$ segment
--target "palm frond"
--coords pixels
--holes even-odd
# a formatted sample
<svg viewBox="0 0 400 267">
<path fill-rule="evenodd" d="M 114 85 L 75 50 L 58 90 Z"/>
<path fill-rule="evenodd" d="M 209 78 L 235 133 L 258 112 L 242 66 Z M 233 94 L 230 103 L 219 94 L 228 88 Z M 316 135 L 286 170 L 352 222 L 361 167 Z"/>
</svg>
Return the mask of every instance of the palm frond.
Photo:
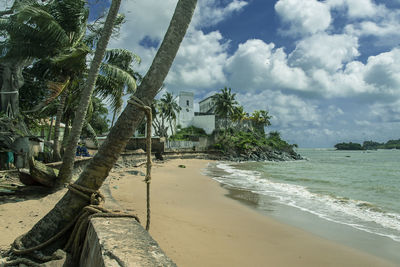
<svg viewBox="0 0 400 267">
<path fill-rule="evenodd" d="M 85 121 L 84 126 L 84 127 L 87 131 L 89 135 L 89 137 L 94 143 L 97 147 L 99 146 L 97 138 L 97 135 L 95 131 L 89 122 Z"/>
<path fill-rule="evenodd" d="M 112 110 L 115 111 L 119 111 L 122 107 L 123 102 L 122 98 L 124 95 L 124 89 L 125 87 L 123 83 L 119 83 L 115 80 L 114 79 L 110 79 L 107 77 L 103 75 L 99 75 L 97 80 L 94 94 L 96 95 L 103 100 L 106 100 L 110 105 Z"/>
<path fill-rule="evenodd" d="M 36 37 L 36 39 L 40 39 L 54 44 L 55 43 L 67 45 L 69 41 L 68 35 L 61 25 L 55 19 L 52 15 L 41 8 L 40 6 L 28 5 L 19 10 L 16 14 L 10 17 L 11 21 L 11 27 L 15 27 L 20 30 L 26 28 L 31 29 L 31 34 L 27 37 Z M 25 37 L 18 34 L 21 38 Z"/>
<path fill-rule="evenodd" d="M 129 69 L 131 64 L 135 62 L 139 64 L 140 64 L 141 60 L 141 58 L 137 55 L 128 50 L 124 49 L 111 49 L 106 51 L 105 56 L 104 58 L 105 62 L 118 66 L 125 70 Z"/>
<path fill-rule="evenodd" d="M 81 71 L 86 68 L 86 57 L 90 52 L 90 50 L 86 45 L 82 44 L 79 47 L 67 49 L 61 52 L 61 53 L 54 57 L 50 60 L 52 64 L 53 64 L 59 68 L 70 70 L 74 70 Z"/>
<path fill-rule="evenodd" d="M 70 37 L 71 41 L 77 39 L 72 35 L 77 35 L 78 40 L 80 36 L 82 31 L 82 24 L 85 24 L 87 20 L 89 12 L 85 0 L 65 0 L 61 1 L 55 1 L 51 6 L 51 13 L 59 24 L 63 26 L 64 30 L 69 34 L 71 33 Z"/>
<path fill-rule="evenodd" d="M 136 90 L 137 84 L 136 86 L 136 81 L 134 77 L 124 70 L 117 66 L 112 64 L 108 64 L 102 63 L 100 67 L 101 73 L 105 75 L 108 79 L 112 79 L 119 83 L 122 83 L 132 90 Z"/>
</svg>

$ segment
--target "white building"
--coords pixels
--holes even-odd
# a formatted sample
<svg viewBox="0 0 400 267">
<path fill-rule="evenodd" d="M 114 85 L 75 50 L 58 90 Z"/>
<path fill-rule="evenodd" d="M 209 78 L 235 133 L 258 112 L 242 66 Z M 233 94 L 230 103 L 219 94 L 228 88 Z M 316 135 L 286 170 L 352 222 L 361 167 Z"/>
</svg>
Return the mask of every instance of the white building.
<svg viewBox="0 0 400 267">
<path fill-rule="evenodd" d="M 179 125 L 183 128 L 193 126 L 204 129 L 207 134 L 211 134 L 215 129 L 215 115 L 213 111 L 214 101 L 211 96 L 199 102 L 200 112 L 194 112 L 194 94 L 190 92 L 180 92 L 178 96 L 178 103 L 181 108 L 181 110 L 178 116 L 177 125 Z"/>
<path fill-rule="evenodd" d="M 185 128 L 192 125 L 192 123 L 194 116 L 194 94 L 191 92 L 180 92 L 178 96 L 178 105 L 181 107 L 181 111 L 180 111 L 178 116 L 177 125 L 179 125 L 183 128 Z"/>
</svg>

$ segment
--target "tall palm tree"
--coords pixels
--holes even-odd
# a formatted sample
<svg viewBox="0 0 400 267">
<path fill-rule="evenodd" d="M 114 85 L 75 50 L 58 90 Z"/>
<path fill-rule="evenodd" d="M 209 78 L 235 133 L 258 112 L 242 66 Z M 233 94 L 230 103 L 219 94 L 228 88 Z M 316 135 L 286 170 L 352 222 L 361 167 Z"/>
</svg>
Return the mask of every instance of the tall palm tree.
<svg viewBox="0 0 400 267">
<path fill-rule="evenodd" d="M 268 111 L 264 110 L 255 110 L 252 114 L 250 118 L 253 122 L 255 125 L 255 129 L 259 132 L 264 135 L 265 134 L 264 127 L 267 126 L 271 125 L 270 119 L 273 117 L 268 114 Z"/>
<path fill-rule="evenodd" d="M 113 0 L 110 7 L 104 26 L 102 33 L 97 45 L 93 60 L 92 60 L 88 75 L 81 97 L 79 107 L 80 107 L 76 112 L 75 117 L 70 134 L 65 152 L 63 156 L 63 160 L 58 177 L 58 181 L 59 185 L 69 182 L 71 178 L 75 156 L 75 149 L 78 143 L 82 128 L 84 124 L 88 106 L 95 86 L 101 64 L 104 57 L 109 40 L 111 36 L 120 5 L 121 0 Z"/>
<path fill-rule="evenodd" d="M 172 136 L 174 133 L 174 128 L 172 125 L 172 123 L 176 124 L 177 114 L 181 109 L 181 108 L 176 101 L 176 97 L 174 98 L 173 94 L 168 92 L 166 92 L 163 96 L 160 101 L 163 107 L 162 111 L 169 122 L 170 127 Z"/>
<path fill-rule="evenodd" d="M 198 0 L 179 0 L 170 24 L 162 43 L 147 73 L 140 84 L 135 95 L 135 96 L 143 101 L 146 105 L 150 105 L 162 84 L 170 68 L 191 20 Z M 76 183 L 76 184 L 96 190 L 101 186 L 134 132 L 136 127 L 142 122 L 144 116 L 144 112 L 134 104 L 129 103 L 126 107 L 111 130 L 106 140 L 94 157 L 85 168 Z M 30 247 L 47 240 L 64 227 L 74 218 L 87 203 L 85 200 L 77 196 L 72 193 L 68 192 L 45 217 L 40 220 L 21 240 L 23 245 Z"/>
<path fill-rule="evenodd" d="M 234 109 L 234 113 L 232 115 L 232 120 L 238 122 L 240 122 L 248 118 L 249 114 L 245 112 L 243 106 L 236 106 Z"/>
<path fill-rule="evenodd" d="M 138 73 L 133 70 L 131 66 L 134 62 L 140 64 L 141 60 L 139 56 L 125 49 L 112 49 L 106 51 L 105 58 L 101 64 L 100 71 L 96 84 L 94 93 L 101 98 L 110 102 L 113 113 L 113 118 L 111 126 L 113 126 L 117 114 L 121 111 L 123 103 L 123 96 L 134 93 L 136 89 L 136 85 L 138 80 L 140 81 L 141 77 Z"/>
<path fill-rule="evenodd" d="M 235 99 L 236 93 L 232 94 L 231 92 L 231 88 L 226 87 L 222 89 L 221 88 L 221 92 L 214 95 L 213 98 L 215 101 L 215 113 L 219 116 L 225 119 L 225 130 L 227 130 L 229 121 L 229 119 L 235 112 L 235 108 L 238 104 L 238 103 Z"/>
</svg>

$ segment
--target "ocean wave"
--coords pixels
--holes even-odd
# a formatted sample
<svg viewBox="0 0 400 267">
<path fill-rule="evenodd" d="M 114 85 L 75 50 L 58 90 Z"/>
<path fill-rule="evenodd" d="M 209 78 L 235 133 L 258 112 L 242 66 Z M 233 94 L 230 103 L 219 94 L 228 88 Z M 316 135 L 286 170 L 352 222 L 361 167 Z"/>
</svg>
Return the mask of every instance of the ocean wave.
<svg viewBox="0 0 400 267">
<path fill-rule="evenodd" d="M 244 189 L 256 193 L 271 196 L 275 198 L 277 202 L 288 205 L 313 214 L 321 218 L 338 223 L 347 225 L 368 232 L 388 237 L 396 241 L 400 242 L 400 214 L 385 211 L 380 207 L 372 203 L 347 198 L 326 193 L 318 193 L 310 192 L 305 186 L 277 182 L 269 180 L 268 177 L 263 177 L 262 173 L 255 171 L 238 169 L 228 163 L 220 162 L 215 166 L 224 171 L 223 175 L 213 177 L 216 181 L 229 186 Z"/>
</svg>

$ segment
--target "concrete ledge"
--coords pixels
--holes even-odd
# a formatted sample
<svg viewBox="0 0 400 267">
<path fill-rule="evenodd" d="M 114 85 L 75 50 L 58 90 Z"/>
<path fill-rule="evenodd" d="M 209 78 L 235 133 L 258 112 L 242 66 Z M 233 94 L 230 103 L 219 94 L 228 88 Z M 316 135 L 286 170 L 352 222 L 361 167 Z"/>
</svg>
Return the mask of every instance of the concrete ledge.
<svg viewBox="0 0 400 267">
<path fill-rule="evenodd" d="M 94 218 L 90 221 L 80 261 L 80 266 L 88 267 L 135 266 L 177 266 L 173 261 L 166 256 L 159 246 L 143 227 L 132 218 Z"/>
</svg>

